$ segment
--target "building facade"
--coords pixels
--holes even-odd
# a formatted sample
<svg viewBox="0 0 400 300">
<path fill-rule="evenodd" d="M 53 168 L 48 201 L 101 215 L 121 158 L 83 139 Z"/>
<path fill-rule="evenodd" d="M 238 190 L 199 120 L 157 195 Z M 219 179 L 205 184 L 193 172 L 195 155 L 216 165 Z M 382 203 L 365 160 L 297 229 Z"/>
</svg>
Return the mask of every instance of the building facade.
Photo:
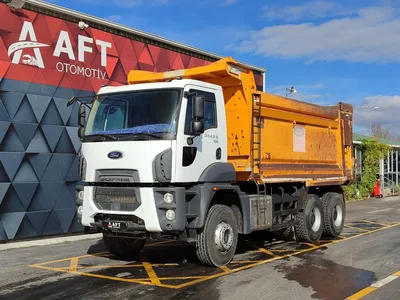
<svg viewBox="0 0 400 300">
<path fill-rule="evenodd" d="M 127 73 L 133 69 L 153 71 L 167 71 L 206 65 L 222 57 L 126 27 L 89 16 L 41 1 L 26 0 L 23 8 L 13 8 L 0 0 L 0 211 L 0 241 L 79 232 L 84 229 L 76 222 L 75 187 L 78 180 L 78 165 L 77 154 L 80 149 L 80 141 L 77 134 L 77 105 L 67 108 L 66 103 L 71 96 L 92 96 L 103 85 L 119 85 L 126 84 Z M 258 89 L 263 90 L 265 70 L 254 68 Z"/>
</svg>

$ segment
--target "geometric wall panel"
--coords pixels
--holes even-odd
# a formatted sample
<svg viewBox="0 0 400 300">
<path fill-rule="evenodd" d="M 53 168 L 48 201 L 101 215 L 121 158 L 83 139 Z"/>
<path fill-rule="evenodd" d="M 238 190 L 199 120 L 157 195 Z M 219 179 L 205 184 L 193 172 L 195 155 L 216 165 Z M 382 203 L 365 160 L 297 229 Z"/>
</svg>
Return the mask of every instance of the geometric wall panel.
<svg viewBox="0 0 400 300">
<path fill-rule="evenodd" d="M 31 106 L 35 116 L 38 122 L 42 122 L 41 121 L 46 110 L 51 100 L 51 97 L 42 96 L 30 94 L 26 94 L 27 98 Z"/>
<path fill-rule="evenodd" d="M 10 122 L 0 121 L 0 143 L 1 143 L 10 126 L 11 123 Z"/>
<path fill-rule="evenodd" d="M 4 213 L 25 212 L 26 210 L 25 206 L 21 202 L 17 194 L 12 186 L 10 186 L 6 194 L 3 199 L 2 203 L 0 205 L 0 212 Z M 3 224 L 4 226 L 4 221 Z"/>
<path fill-rule="evenodd" d="M 51 152 L 53 152 L 58 143 L 62 133 L 64 129 L 64 126 L 48 125 L 41 125 L 42 132 L 43 132 L 47 142 L 51 150 Z"/>
<path fill-rule="evenodd" d="M 39 180 L 36 175 L 35 171 L 34 171 L 32 166 L 30 163 L 28 158 L 26 158 L 21 164 L 13 180 L 13 182 L 19 182 L 17 183 L 28 182 L 39 182 Z"/>
<path fill-rule="evenodd" d="M 1 183 L 0 184 L 0 204 L 1 204 L 4 198 L 7 193 L 10 186 L 10 183 L 5 182 L 5 183 L 3 182 Z"/>
<path fill-rule="evenodd" d="M 42 211 L 27 212 L 26 215 L 32 225 L 39 236 L 42 235 L 42 234 L 48 218 L 51 212 L 51 210 L 40 210 Z"/>
<path fill-rule="evenodd" d="M 5 107 L 6 108 L 11 119 L 13 119 L 20 106 L 23 99 L 25 95 L 24 93 L 16 92 L 1 92 L 0 97 Z"/>
<path fill-rule="evenodd" d="M 0 151 L 9 152 L 23 152 L 26 150 L 25 149 L 18 135 L 13 126 L 10 126 L 3 139 L 0 145 Z"/>
<path fill-rule="evenodd" d="M 27 153 L 50 153 L 51 151 L 51 149 L 49 147 L 45 137 L 39 127 L 26 150 Z"/>
<path fill-rule="evenodd" d="M 15 236 L 18 230 L 25 215 L 25 212 L 14 212 L 10 213 L 0 213 L 0 216 L 3 227 L 8 239 L 14 239 Z"/>
<path fill-rule="evenodd" d="M 34 154 L 30 154 L 29 157 L 30 162 L 36 174 L 38 179 L 41 179 L 48 164 L 52 155 L 51 153 L 38 153 Z"/>
<path fill-rule="evenodd" d="M 69 208 L 65 209 L 55 209 L 54 211 L 60 223 L 60 225 L 64 233 L 67 233 L 75 216 L 76 210 L 75 208 Z"/>
<path fill-rule="evenodd" d="M 59 233 L 63 232 L 61 225 L 54 211 L 51 211 L 51 212 L 48 218 L 43 231 L 42 234 L 45 235 L 59 234 Z"/>
<path fill-rule="evenodd" d="M 5 170 L 8 177 L 11 181 L 13 180 L 22 162 L 24 157 L 24 153 L 22 152 L 18 153 L 14 152 L 6 153 L 8 152 L 0 152 L 0 160 Z"/>
<path fill-rule="evenodd" d="M 79 151 L 81 147 L 81 142 L 78 135 L 78 129 L 75 127 L 71 127 L 67 126 L 66 129 L 70 139 L 74 147 L 75 151 L 75 153 L 79 153 Z"/>
<path fill-rule="evenodd" d="M 57 125 L 62 126 L 64 125 L 63 121 L 53 100 L 51 100 L 42 118 L 41 123 L 41 124 L 52 125 Z"/>
<path fill-rule="evenodd" d="M 28 147 L 35 133 L 38 126 L 37 124 L 23 123 L 18 123 L 14 122 L 13 125 L 16 132 L 19 137 L 21 142 L 26 150 Z"/>
<path fill-rule="evenodd" d="M 7 177 L 7 172 L 5 170 L 3 166 L 0 161 L 0 182 L 3 183 L 9 183 L 10 180 L 8 176 Z M 1 204 L 1 200 L 0 202 Z"/>
<path fill-rule="evenodd" d="M 37 120 L 30 104 L 26 97 L 25 96 L 16 114 L 13 119 L 14 122 L 25 123 L 37 123 Z"/>
<path fill-rule="evenodd" d="M 9 116 L 7 111 L 2 101 L 0 101 L 0 121 L 10 121 L 10 116 Z"/>
<path fill-rule="evenodd" d="M 61 153 L 76 153 L 74 145 L 72 143 L 67 130 L 65 129 L 64 129 L 59 140 L 54 152 Z"/>
<path fill-rule="evenodd" d="M 24 182 L 18 183 L 14 181 L 12 185 L 21 202 L 27 211 L 30 204 L 34 194 L 39 184 L 39 183 L 32 182 L 34 183 Z"/>
<path fill-rule="evenodd" d="M 30 237 L 34 237 L 38 235 L 36 231 L 28 218 L 27 217 L 25 213 L 24 216 L 24 217 L 20 224 L 20 225 L 17 232 L 15 236 L 15 238 L 22 238 L 22 237 L 26 238 Z"/>
<path fill-rule="evenodd" d="M 4 228 L 0 220 L 0 241 L 3 240 L 7 240 L 7 236 L 5 232 Z"/>
</svg>

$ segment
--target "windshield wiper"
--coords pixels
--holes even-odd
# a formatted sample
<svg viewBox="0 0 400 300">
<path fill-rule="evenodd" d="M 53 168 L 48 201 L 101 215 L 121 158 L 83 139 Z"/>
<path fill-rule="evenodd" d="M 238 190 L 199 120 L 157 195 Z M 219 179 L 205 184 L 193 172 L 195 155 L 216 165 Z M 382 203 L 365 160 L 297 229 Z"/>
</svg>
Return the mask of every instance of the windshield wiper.
<svg viewBox="0 0 400 300">
<path fill-rule="evenodd" d="M 119 135 L 119 140 L 126 138 L 136 138 L 136 137 L 140 138 L 140 137 L 148 139 L 150 138 L 159 139 L 163 139 L 163 136 L 161 135 L 149 133 L 132 133 L 128 134 L 123 134 Z"/>
<path fill-rule="evenodd" d="M 87 135 L 86 137 L 90 138 L 91 137 L 101 137 L 105 138 L 103 140 L 107 139 L 112 140 L 117 140 L 118 138 L 114 136 L 105 134 L 98 133 L 100 134 L 95 134 Z"/>
</svg>

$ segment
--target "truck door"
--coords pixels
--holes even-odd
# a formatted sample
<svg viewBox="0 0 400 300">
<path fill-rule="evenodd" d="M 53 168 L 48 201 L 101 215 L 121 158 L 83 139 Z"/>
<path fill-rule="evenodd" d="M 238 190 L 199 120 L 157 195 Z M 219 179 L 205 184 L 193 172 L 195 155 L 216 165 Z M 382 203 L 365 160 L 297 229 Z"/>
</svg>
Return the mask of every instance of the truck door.
<svg viewBox="0 0 400 300">
<path fill-rule="evenodd" d="M 176 182 L 197 182 L 205 169 L 210 165 L 216 162 L 226 162 L 227 158 L 226 147 L 226 124 L 224 110 L 224 105 L 221 91 L 195 87 L 190 87 L 184 90 L 195 94 L 205 96 L 205 116 L 204 133 L 199 136 L 193 138 L 193 144 L 190 144 L 190 130 L 192 115 L 192 96 L 183 99 L 181 110 L 181 115 L 185 117 L 180 119 L 177 139 L 175 179 Z"/>
</svg>

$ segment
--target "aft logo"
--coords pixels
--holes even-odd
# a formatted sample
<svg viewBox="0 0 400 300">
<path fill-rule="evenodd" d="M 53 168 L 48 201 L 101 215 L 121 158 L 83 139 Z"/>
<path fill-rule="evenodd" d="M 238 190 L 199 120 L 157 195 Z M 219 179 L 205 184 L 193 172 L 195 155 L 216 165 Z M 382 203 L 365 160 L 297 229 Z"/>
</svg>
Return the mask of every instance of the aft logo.
<svg viewBox="0 0 400 300">
<path fill-rule="evenodd" d="M 37 42 L 36 35 L 32 23 L 25 21 L 20 34 L 18 42 L 12 44 L 8 49 L 8 57 L 14 53 L 13 60 L 12 58 L 12 63 L 19 64 L 20 62 L 23 49 L 32 48 L 36 57 L 26 54 L 22 57 L 24 58 L 22 62 L 25 64 L 36 66 L 40 68 L 44 68 L 43 58 L 41 54 L 40 47 L 48 47 L 49 45 Z M 28 34 L 30 39 L 28 41 Z"/>
<path fill-rule="evenodd" d="M 39 68 L 45 68 L 45 66 L 40 48 L 49 47 L 50 45 L 38 42 L 35 31 L 31 22 L 24 21 L 18 41 L 10 45 L 8 49 L 8 55 L 10 58 L 13 54 L 12 61 L 13 64 L 20 64 L 21 62 L 26 65 L 35 66 Z M 96 44 L 100 49 L 101 66 L 105 68 L 107 65 L 107 49 L 111 48 L 112 44 L 108 42 L 100 40 L 95 40 L 87 36 L 78 35 L 77 51 L 78 55 L 78 61 L 85 63 L 86 54 L 94 53 L 91 44 Z M 47 66 L 55 69 L 60 72 L 82 75 L 86 77 L 95 77 L 101 79 L 106 79 L 106 71 L 79 66 L 72 63 L 57 62 L 55 66 Z M 68 32 L 61 30 L 59 34 L 53 54 L 54 57 L 59 57 L 63 54 L 67 55 L 70 61 L 76 61 L 75 53 L 72 47 L 71 39 Z M 22 55 L 25 49 L 33 49 L 34 56 L 28 54 Z"/>
</svg>

